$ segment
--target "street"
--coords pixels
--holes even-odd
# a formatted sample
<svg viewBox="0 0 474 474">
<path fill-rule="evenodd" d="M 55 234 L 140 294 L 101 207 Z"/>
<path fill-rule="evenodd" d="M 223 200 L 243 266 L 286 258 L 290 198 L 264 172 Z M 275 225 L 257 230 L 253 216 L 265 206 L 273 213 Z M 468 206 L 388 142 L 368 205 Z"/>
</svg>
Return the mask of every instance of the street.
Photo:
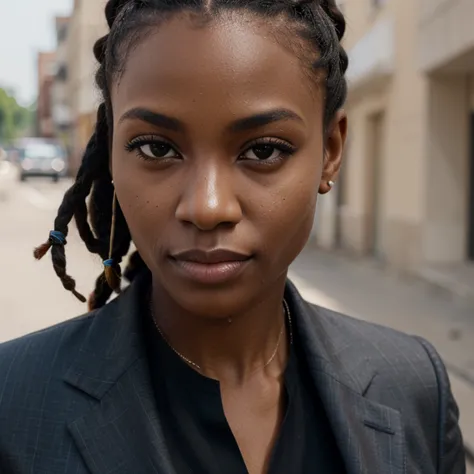
<svg viewBox="0 0 474 474">
<path fill-rule="evenodd" d="M 2 272 L 0 278 L 0 341 L 7 340 L 35 330 L 49 326 L 87 311 L 86 305 L 80 303 L 68 292 L 64 290 L 52 267 L 50 254 L 46 255 L 42 261 L 36 261 L 33 257 L 33 248 L 47 239 L 60 201 L 70 182 L 65 180 L 55 184 L 49 180 L 35 179 L 21 183 L 16 180 L 15 172 L 11 170 L 10 177 L 0 180 L 0 188 L 8 191 L 0 193 L 0 263 Z M 68 271 L 78 281 L 78 290 L 86 295 L 91 291 L 95 278 L 101 272 L 101 262 L 86 252 L 72 224 L 66 252 Z"/>
<path fill-rule="evenodd" d="M 291 277 L 306 298 L 314 302 L 351 315 L 396 328 L 405 332 L 421 335 L 433 343 L 441 354 L 449 370 L 453 389 L 461 410 L 461 422 L 467 447 L 474 453 L 474 305 L 468 301 L 455 301 L 446 294 L 438 293 L 422 282 L 382 271 L 375 263 L 364 260 L 356 260 L 333 254 L 322 253 L 309 246 L 291 268 Z M 86 312 L 87 308 L 62 287 L 52 268 L 49 254 L 40 262 L 34 261 L 32 253 L 33 248 L 47 239 L 60 200 L 71 182 L 67 179 L 54 184 L 49 180 L 30 180 L 23 183 L 18 182 L 14 169 L 0 175 L 0 260 L 1 264 L 0 289 L 0 342 L 40 329 Z M 66 252 L 69 273 L 76 279 L 78 291 L 88 295 L 101 268 L 101 262 L 86 251 L 72 224 Z"/>
</svg>

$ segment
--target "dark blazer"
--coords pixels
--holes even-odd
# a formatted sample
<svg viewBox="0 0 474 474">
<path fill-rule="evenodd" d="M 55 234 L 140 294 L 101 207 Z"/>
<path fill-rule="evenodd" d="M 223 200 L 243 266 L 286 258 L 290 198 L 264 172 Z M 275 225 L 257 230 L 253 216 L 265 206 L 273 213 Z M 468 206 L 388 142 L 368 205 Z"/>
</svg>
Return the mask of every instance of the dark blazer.
<svg viewBox="0 0 474 474">
<path fill-rule="evenodd" d="M 155 406 L 139 321 L 144 282 L 140 279 L 119 297 L 100 310 L 10 342 L 0 345 L 0 474 L 127 474 L 174 473 L 167 451 L 165 438 Z M 286 296 L 293 308 L 294 327 L 306 358 L 312 378 L 326 410 L 349 474 L 461 474 L 465 472 L 463 445 L 458 425 L 458 410 L 451 394 L 447 373 L 436 351 L 425 341 L 388 329 L 347 317 L 309 304 L 302 299 L 292 284 L 288 282 Z"/>
</svg>

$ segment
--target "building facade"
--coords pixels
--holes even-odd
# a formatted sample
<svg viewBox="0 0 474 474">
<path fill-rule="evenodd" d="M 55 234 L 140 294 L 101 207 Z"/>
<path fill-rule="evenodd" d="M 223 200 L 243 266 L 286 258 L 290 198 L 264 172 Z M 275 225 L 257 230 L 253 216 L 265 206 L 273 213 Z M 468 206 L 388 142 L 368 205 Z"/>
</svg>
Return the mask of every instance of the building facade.
<svg viewBox="0 0 474 474">
<path fill-rule="evenodd" d="M 321 246 L 340 247 L 361 255 L 371 255 L 394 267 L 415 272 L 428 266 L 445 265 L 463 265 L 474 259 L 474 31 L 470 19 L 474 18 L 474 2 L 470 0 L 345 0 L 341 2 L 348 23 L 346 46 L 351 62 L 348 73 L 350 91 L 347 106 L 350 128 L 345 163 L 334 192 L 322 198 L 313 233 Z"/>
<path fill-rule="evenodd" d="M 54 136 L 53 112 L 52 89 L 54 83 L 56 60 L 56 52 L 39 52 L 37 59 L 38 92 L 37 113 L 37 135 L 49 138 Z"/>
<path fill-rule="evenodd" d="M 93 47 L 96 40 L 107 33 L 108 29 L 104 13 L 106 0 L 75 0 L 70 22 L 67 43 L 68 94 L 70 98 L 70 110 L 72 123 L 71 144 L 71 169 L 73 173 L 78 169 L 86 146 L 93 132 L 96 119 L 97 108 L 100 102 L 100 95 L 95 86 L 94 77 L 98 66 L 93 53 Z"/>
<path fill-rule="evenodd" d="M 70 153 L 71 147 L 71 122 L 72 120 L 70 106 L 70 99 L 68 87 L 68 76 L 67 37 L 69 29 L 70 17 L 55 17 L 56 43 L 57 41 L 56 57 L 55 76 L 51 91 L 52 97 L 52 114 L 54 133 L 55 137 L 59 139 Z"/>
<path fill-rule="evenodd" d="M 439 258 L 445 261 L 474 261 L 474 29 L 472 21 L 474 17 L 474 2 L 470 0 L 422 0 L 419 19 L 418 52 L 420 66 L 428 81 L 427 146 L 428 166 L 426 206 L 426 256 L 430 259 Z"/>
</svg>

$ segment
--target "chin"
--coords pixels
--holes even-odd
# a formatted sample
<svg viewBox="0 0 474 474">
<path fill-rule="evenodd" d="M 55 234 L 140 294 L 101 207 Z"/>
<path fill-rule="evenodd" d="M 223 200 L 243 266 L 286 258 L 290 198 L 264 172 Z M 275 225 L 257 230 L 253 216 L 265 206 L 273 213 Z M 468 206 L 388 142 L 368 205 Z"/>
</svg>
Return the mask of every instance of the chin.
<svg viewBox="0 0 474 474">
<path fill-rule="evenodd" d="M 185 291 L 179 291 L 174 294 L 170 294 L 175 301 L 180 306 L 187 311 L 203 317 L 220 319 L 221 318 L 227 318 L 242 311 L 248 303 L 250 301 L 255 298 L 255 290 L 253 291 L 245 285 L 227 285 L 222 287 L 186 289 Z"/>
<path fill-rule="evenodd" d="M 201 317 L 213 319 L 225 319 L 245 311 L 262 301 L 270 290 L 283 291 L 287 271 L 278 271 L 274 268 L 261 268 L 254 259 L 252 259 L 240 269 L 221 281 L 215 282 L 212 277 L 203 276 L 198 272 L 183 272 L 168 260 L 156 266 L 156 270 L 153 274 L 154 286 L 162 295 L 163 299 L 187 312 Z M 264 275 L 276 275 L 275 279 L 268 280 Z"/>
<path fill-rule="evenodd" d="M 262 289 L 258 279 L 254 278 L 239 278 L 234 281 L 218 285 L 203 285 L 173 277 L 158 278 L 158 281 L 154 280 L 158 285 L 163 296 L 169 303 L 197 316 L 216 320 L 228 318 L 243 311 L 250 305 L 261 297 Z"/>
</svg>

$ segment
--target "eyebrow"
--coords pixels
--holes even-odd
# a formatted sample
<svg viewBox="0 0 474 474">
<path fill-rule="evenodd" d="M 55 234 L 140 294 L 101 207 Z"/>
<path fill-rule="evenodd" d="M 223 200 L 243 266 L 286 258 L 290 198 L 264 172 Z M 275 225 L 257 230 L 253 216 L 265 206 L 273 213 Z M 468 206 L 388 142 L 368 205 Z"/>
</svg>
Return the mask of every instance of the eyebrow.
<svg viewBox="0 0 474 474">
<path fill-rule="evenodd" d="M 240 132 L 257 128 L 279 121 L 294 120 L 301 122 L 304 120 L 296 113 L 287 109 L 281 108 L 279 109 L 275 109 L 235 121 L 229 128 L 233 132 Z"/>
<path fill-rule="evenodd" d="M 142 108 L 133 108 L 128 111 L 121 116 L 119 123 L 121 123 L 126 120 L 130 120 L 137 119 L 148 123 L 155 126 L 168 129 L 172 131 L 180 131 L 184 130 L 184 124 L 180 121 L 178 119 L 174 118 Z"/>
<path fill-rule="evenodd" d="M 303 122 L 303 120 L 299 115 L 292 111 L 284 108 L 280 108 L 271 110 L 237 120 L 231 124 L 228 128 L 232 133 L 240 132 L 258 128 L 279 121 L 293 120 Z M 183 123 L 178 119 L 142 108 L 133 108 L 123 114 L 119 120 L 119 124 L 126 120 L 130 120 L 137 119 L 151 124 L 155 126 L 173 131 L 183 131 L 185 127 Z"/>
</svg>

